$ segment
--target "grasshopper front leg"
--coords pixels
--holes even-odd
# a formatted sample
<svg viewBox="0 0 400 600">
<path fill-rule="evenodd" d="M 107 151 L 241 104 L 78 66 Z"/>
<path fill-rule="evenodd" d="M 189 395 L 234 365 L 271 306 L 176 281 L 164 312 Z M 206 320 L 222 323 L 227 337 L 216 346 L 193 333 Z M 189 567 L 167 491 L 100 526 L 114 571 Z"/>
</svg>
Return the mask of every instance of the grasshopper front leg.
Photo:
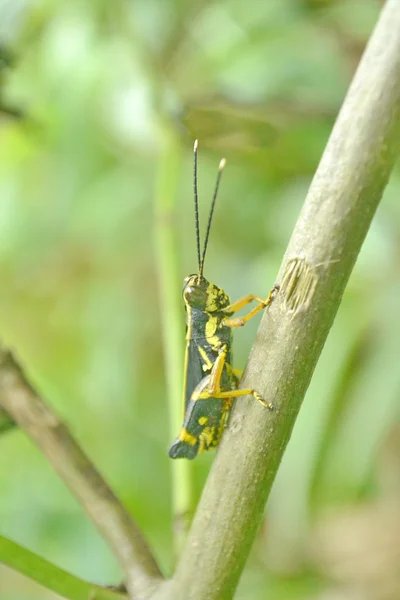
<svg viewBox="0 0 400 600">
<path fill-rule="evenodd" d="M 271 303 L 279 290 L 279 286 L 275 285 L 269 293 L 266 300 L 252 294 L 246 296 L 233 303 L 224 309 L 225 313 L 233 314 L 254 300 L 260 303 L 245 316 L 236 318 L 227 317 L 223 319 L 222 324 L 223 326 L 232 327 L 239 327 L 243 326 L 260 311 L 268 307 Z"/>
</svg>

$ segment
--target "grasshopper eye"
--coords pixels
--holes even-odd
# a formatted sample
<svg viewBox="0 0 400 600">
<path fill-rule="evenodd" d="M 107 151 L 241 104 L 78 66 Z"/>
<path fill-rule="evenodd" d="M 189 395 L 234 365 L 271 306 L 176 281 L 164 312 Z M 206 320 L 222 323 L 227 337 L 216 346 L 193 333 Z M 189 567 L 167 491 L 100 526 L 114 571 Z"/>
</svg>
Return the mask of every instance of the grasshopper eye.
<svg viewBox="0 0 400 600">
<path fill-rule="evenodd" d="M 196 277 L 196 275 L 190 275 L 184 278 L 183 285 L 182 293 L 184 298 L 186 297 L 185 294 L 186 289 L 191 285 L 188 283 Z"/>
<path fill-rule="evenodd" d="M 198 286 L 188 284 L 183 291 L 184 300 L 191 306 L 198 308 L 205 308 L 207 301 L 207 295 L 204 289 L 203 289 Z"/>
</svg>

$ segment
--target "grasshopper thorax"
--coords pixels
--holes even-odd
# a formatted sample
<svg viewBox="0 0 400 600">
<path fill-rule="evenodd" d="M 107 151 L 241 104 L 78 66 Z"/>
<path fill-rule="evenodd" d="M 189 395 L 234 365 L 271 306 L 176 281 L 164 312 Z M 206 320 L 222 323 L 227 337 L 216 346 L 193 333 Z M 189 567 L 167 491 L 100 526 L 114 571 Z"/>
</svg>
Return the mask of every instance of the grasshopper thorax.
<svg viewBox="0 0 400 600">
<path fill-rule="evenodd" d="M 222 289 L 209 282 L 203 277 L 197 274 L 191 275 L 184 280 L 183 297 L 186 305 L 192 308 L 200 310 L 209 313 L 223 311 L 230 303 L 230 298 Z"/>
</svg>

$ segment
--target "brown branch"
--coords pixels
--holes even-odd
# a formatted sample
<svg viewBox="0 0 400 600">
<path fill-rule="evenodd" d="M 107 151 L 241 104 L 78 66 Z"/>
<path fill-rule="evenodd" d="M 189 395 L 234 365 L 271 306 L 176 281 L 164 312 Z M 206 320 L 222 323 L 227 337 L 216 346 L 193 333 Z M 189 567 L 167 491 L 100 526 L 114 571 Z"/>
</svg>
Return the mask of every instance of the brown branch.
<svg viewBox="0 0 400 600">
<path fill-rule="evenodd" d="M 6 412 L 30 437 L 43 452 L 58 474 L 69 488 L 114 552 L 125 572 L 128 588 L 132 597 L 147 597 L 162 579 L 160 571 L 152 554 L 139 529 L 126 510 L 73 438 L 65 425 L 41 399 L 26 378 L 21 368 L 7 348 L 0 346 L 0 405 Z"/>
</svg>

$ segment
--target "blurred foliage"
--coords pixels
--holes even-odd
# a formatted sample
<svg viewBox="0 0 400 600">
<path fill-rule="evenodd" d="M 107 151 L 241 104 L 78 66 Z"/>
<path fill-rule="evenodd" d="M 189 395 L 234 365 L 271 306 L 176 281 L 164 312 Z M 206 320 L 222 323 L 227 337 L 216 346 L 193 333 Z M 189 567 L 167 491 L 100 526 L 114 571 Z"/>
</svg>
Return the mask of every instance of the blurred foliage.
<svg viewBox="0 0 400 600">
<path fill-rule="evenodd" d="M 7 414 L 5 411 L 0 408 L 0 435 L 13 428 L 17 426 L 16 425 Z"/>
<path fill-rule="evenodd" d="M 211 236 L 205 274 L 235 298 L 250 292 L 265 294 L 271 286 L 313 174 L 363 48 L 382 5 L 376 0 L 221 0 L 217 2 L 172 0 L 69 0 L 0 0 L 0 106 L 17 107 L 22 118 L 15 120 L 5 108 L 0 110 L 0 264 L 1 274 L 0 317 L 2 338 L 20 354 L 34 383 L 69 423 L 77 438 L 138 519 L 166 573 L 172 570 L 171 489 L 166 388 L 160 330 L 163 300 L 158 291 L 153 232 L 155 181 L 163 136 L 172 129 L 183 148 L 182 164 L 177 166 L 180 190 L 172 216 L 180 252 L 177 259 L 182 278 L 197 268 L 192 209 L 192 139 L 199 137 L 201 213 L 204 222 L 219 159 L 224 154 L 228 161 Z M 361 254 L 308 393 L 271 496 L 265 521 L 237 593 L 237 599 L 351 599 L 391 600 L 399 597 L 398 551 L 400 539 L 395 525 L 386 537 L 381 533 L 399 520 L 400 472 L 399 398 L 400 176 L 395 172 Z M 121 575 L 110 552 L 40 454 L 18 430 L 0 436 L 0 532 L 83 577 L 106 583 L 117 581 Z M 0 569 L 0 600 L 51 599 L 55 596 L 5 569 Z M 235 335 L 236 367 L 243 367 L 258 323 L 253 323 Z M 204 456 L 194 463 L 196 494 L 200 493 L 213 456 Z"/>
</svg>

